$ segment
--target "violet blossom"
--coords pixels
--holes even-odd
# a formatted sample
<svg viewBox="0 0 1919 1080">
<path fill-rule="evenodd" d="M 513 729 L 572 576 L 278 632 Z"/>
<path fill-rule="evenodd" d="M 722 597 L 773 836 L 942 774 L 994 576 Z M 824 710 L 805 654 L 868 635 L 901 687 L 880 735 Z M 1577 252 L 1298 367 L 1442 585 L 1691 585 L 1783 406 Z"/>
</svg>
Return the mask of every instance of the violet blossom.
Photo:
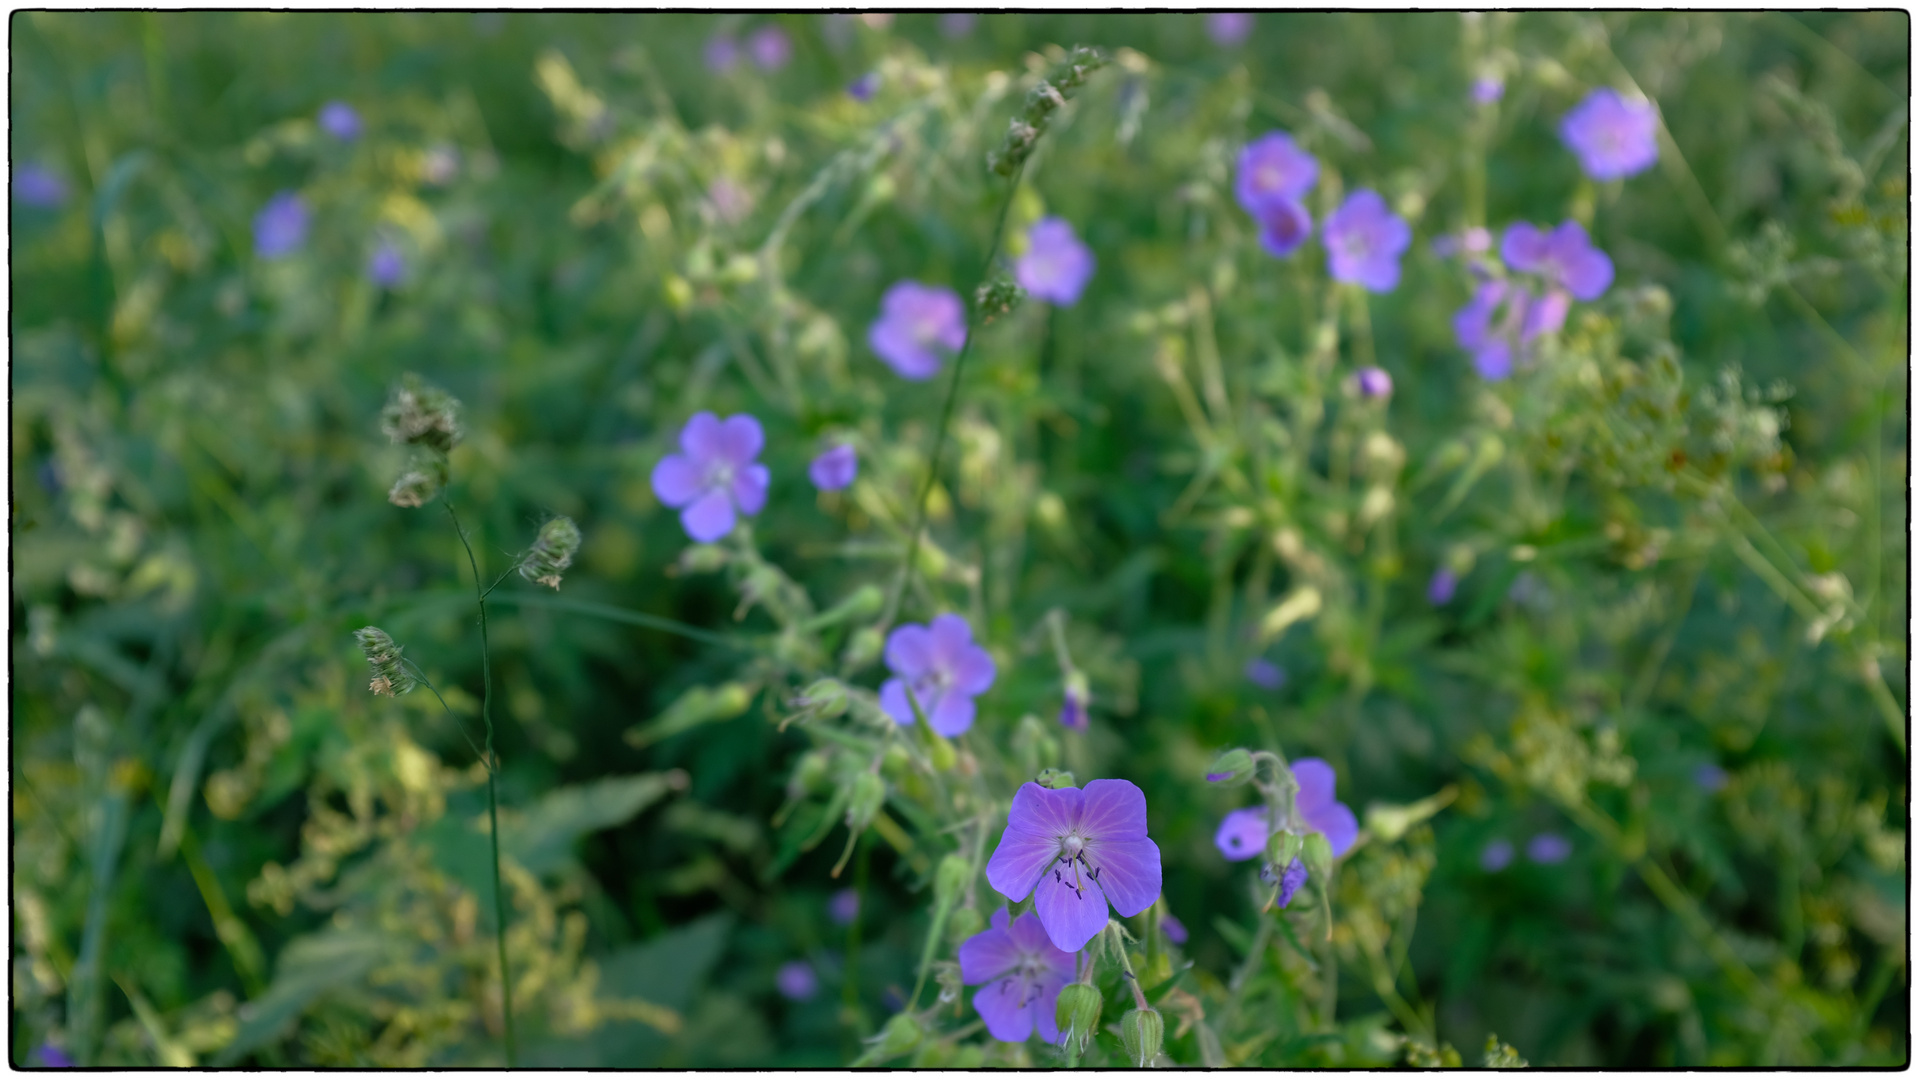
<svg viewBox="0 0 1919 1080">
<path fill-rule="evenodd" d="M 857 101 L 864 102 L 870 101 L 877 92 L 881 82 L 880 75 L 876 72 L 869 72 L 848 84 L 847 93 Z"/>
<path fill-rule="evenodd" d="M 957 352 L 964 345 L 966 334 L 964 306 L 958 294 L 949 289 L 930 286 L 908 279 L 893 284 L 881 298 L 881 316 L 869 328 L 868 341 L 875 353 L 901 376 L 910 380 L 926 380 L 938 372 L 942 362 L 938 350 Z"/>
<path fill-rule="evenodd" d="M 708 40 L 703 51 L 704 61 L 707 68 L 717 74 L 728 74 L 738 64 L 740 57 L 740 45 L 731 35 L 719 34 Z"/>
<path fill-rule="evenodd" d="M 391 241 L 382 241 L 369 258 L 367 270 L 369 278 L 379 287 L 391 289 L 404 281 L 406 269 L 404 259 L 399 249 Z"/>
<path fill-rule="evenodd" d="M 263 259 L 276 259 L 289 255 L 303 245 L 308 230 L 309 214 L 304 202 L 296 192 L 282 191 L 273 196 L 256 215 L 253 222 L 256 254 Z"/>
<path fill-rule="evenodd" d="M 1036 1032 L 1048 1043 L 1058 1042 L 1056 1004 L 1061 990 L 1075 977 L 1075 956 L 1057 947 L 1038 917 L 1029 911 L 1010 921 L 1006 908 L 993 912 L 989 928 L 965 940 L 956 953 L 964 985 L 982 985 L 971 1001 L 991 1036 L 1000 1042 L 1023 1043 Z"/>
<path fill-rule="evenodd" d="M 778 71 L 790 61 L 792 51 L 791 41 L 785 30 L 776 25 L 767 25 L 756 30 L 749 38 L 747 48 L 755 64 L 764 71 Z"/>
<path fill-rule="evenodd" d="M 1515 853 L 1513 843 L 1503 838 L 1496 838 L 1485 845 L 1480 854 L 1479 862 L 1483 870 L 1490 873 L 1498 873 L 1511 863 Z"/>
<path fill-rule="evenodd" d="M 824 491 L 838 491 L 850 486 L 857 476 L 858 466 L 857 451 L 851 443 L 841 443 L 821 453 L 810 462 L 808 469 L 809 478 L 818 489 Z"/>
<path fill-rule="evenodd" d="M 1041 219 L 1030 228 L 1027 235 L 1028 249 L 1015 263 L 1015 275 L 1018 285 L 1033 297 L 1063 306 L 1070 306 L 1076 303 L 1095 270 L 1096 260 L 1089 247 L 1079 240 L 1070 223 L 1060 218 L 1049 216 Z"/>
<path fill-rule="evenodd" d="M 818 989 L 818 978 L 812 966 L 803 960 L 794 960 L 781 965 L 776 974 L 776 986 L 781 995 L 792 1001 L 804 1001 L 816 996 Z"/>
<path fill-rule="evenodd" d="M 1427 593 L 1428 602 L 1434 606 L 1442 606 L 1449 602 L 1455 594 L 1458 581 L 1457 576 L 1450 568 L 1442 566 L 1434 572 L 1429 582 Z"/>
<path fill-rule="evenodd" d="M 62 205 L 67 197 L 67 186 L 56 173 L 46 167 L 35 164 L 25 164 L 13 170 L 11 186 L 13 200 L 37 208 L 50 209 Z"/>
<path fill-rule="evenodd" d="M 1274 130 L 1254 140 L 1242 150 L 1237 161 L 1235 180 L 1235 197 L 1243 209 L 1258 218 L 1261 210 L 1277 202 L 1299 202 L 1317 182 L 1318 166 L 1316 158 L 1299 147 L 1288 133 Z"/>
<path fill-rule="evenodd" d="M 941 15 L 939 21 L 939 28 L 942 35 L 949 39 L 961 39 L 971 36 L 977 21 L 976 13 L 969 12 L 948 12 Z"/>
<path fill-rule="evenodd" d="M 1181 922 L 1168 912 L 1162 916 L 1160 922 L 1160 929 L 1167 939 L 1178 945 L 1184 945 L 1188 940 L 1189 936 L 1188 932 Z"/>
<path fill-rule="evenodd" d="M 1709 762 L 1697 766 L 1692 775 L 1693 781 L 1698 788 L 1709 793 L 1716 793 L 1724 788 L 1730 779 L 1727 773 L 1720 765 Z"/>
<path fill-rule="evenodd" d="M 1323 832 L 1335 857 L 1343 855 L 1356 842 L 1359 828 L 1356 816 L 1350 808 L 1335 799 L 1336 774 L 1328 763 L 1319 758 L 1303 758 L 1292 763 L 1290 769 L 1296 782 L 1295 810 L 1298 822 L 1307 832 Z M 1263 853 L 1274 828 L 1268 807 L 1257 806 L 1232 811 L 1222 821 L 1215 835 L 1215 845 L 1229 861 L 1242 861 Z"/>
<path fill-rule="evenodd" d="M 1545 865 L 1557 864 L 1570 856 L 1572 849 L 1571 842 L 1559 834 L 1547 832 L 1536 835 L 1528 843 L 1526 851 L 1527 857 L 1533 862 Z"/>
<path fill-rule="evenodd" d="M 1146 800 L 1142 790 L 1128 780 L 1100 779 L 1078 788 L 1049 789 L 1031 781 L 1022 785 L 1013 798 L 1005 831 L 986 867 L 987 880 L 999 893 L 1016 902 L 1034 896 L 1034 911 L 1055 946 L 1070 953 L 1080 950 L 1108 924 L 1108 904 L 1122 916 L 1135 916 L 1156 902 L 1162 884 L 1160 850 L 1147 834 Z"/>
<path fill-rule="evenodd" d="M 908 686 L 932 730 L 943 737 L 954 737 L 970 729 L 975 717 L 974 697 L 990 688 L 997 674 L 992 656 L 974 642 L 970 625 L 959 615 L 948 613 L 933 618 L 930 627 L 912 623 L 895 628 L 888 637 L 883 655 L 894 677 L 882 684 L 879 696 L 880 707 L 900 725 L 912 725 L 916 719 L 907 695 Z"/>
<path fill-rule="evenodd" d="M 860 898 L 856 889 L 846 888 L 836 891 L 829 900 L 828 907 L 829 916 L 837 925 L 848 926 L 858 917 L 860 909 Z"/>
<path fill-rule="evenodd" d="M 1233 46 L 1241 44 L 1250 34 L 1254 25 L 1254 14 L 1246 12 L 1214 12 L 1208 14 L 1206 20 L 1207 32 L 1214 42 L 1221 46 Z"/>
<path fill-rule="evenodd" d="M 1398 283 L 1400 276 L 1399 258 L 1411 242 L 1411 227 L 1390 210 L 1381 196 L 1367 188 L 1354 191 L 1326 220 L 1323 239 L 1328 255 L 1330 276 L 1338 281 L 1359 284 L 1376 293 L 1390 292 Z"/>
<path fill-rule="evenodd" d="M 1390 374 L 1375 365 L 1360 369 L 1356 374 L 1356 386 L 1363 397 L 1374 399 L 1382 398 L 1392 395 L 1393 383 Z"/>
<path fill-rule="evenodd" d="M 768 468 L 756 461 L 765 441 L 761 424 L 750 414 L 739 414 L 722 421 L 712 412 L 700 412 L 688 420 L 680 435 L 681 453 L 669 454 L 656 465 L 651 476 L 652 488 L 663 504 L 681 510 L 681 521 L 690 539 L 707 544 L 729 535 L 736 523 L 736 514 L 756 515 L 765 505 L 770 479 Z"/>
<path fill-rule="evenodd" d="M 1298 249 L 1312 233 L 1312 218 L 1301 202 L 1288 199 L 1274 199 L 1253 213 L 1258 227 L 1261 247 L 1276 258 L 1285 258 Z"/>
<path fill-rule="evenodd" d="M 1282 873 L 1275 875 L 1270 864 L 1263 866 L 1260 873 L 1261 880 L 1276 887 L 1277 893 L 1275 899 L 1276 905 L 1280 908 L 1286 908 L 1298 890 L 1308 879 L 1309 873 L 1302 860 L 1294 857 Z"/>
<path fill-rule="evenodd" d="M 1499 78 L 1483 76 L 1474 80 L 1471 90 L 1471 97 L 1475 103 L 1483 106 L 1495 103 L 1503 97 L 1504 83 Z"/>
<path fill-rule="evenodd" d="M 1603 87 L 1593 91 L 1562 119 L 1560 130 L 1562 138 L 1579 159 L 1582 168 L 1592 179 L 1604 181 L 1629 177 L 1645 170 L 1658 161 L 1657 112 L 1651 102 L 1626 100 L 1611 88 Z"/>
<path fill-rule="evenodd" d="M 1246 663 L 1243 673 L 1246 679 L 1263 689 L 1271 691 L 1279 689 L 1285 681 L 1285 672 L 1278 665 L 1263 657 L 1254 657 Z"/>
<path fill-rule="evenodd" d="M 340 101 L 332 101 L 323 106 L 318 116 L 318 124 L 325 132 L 341 142 L 353 142 L 362 132 L 362 122 L 356 111 L 349 105 Z"/>
</svg>

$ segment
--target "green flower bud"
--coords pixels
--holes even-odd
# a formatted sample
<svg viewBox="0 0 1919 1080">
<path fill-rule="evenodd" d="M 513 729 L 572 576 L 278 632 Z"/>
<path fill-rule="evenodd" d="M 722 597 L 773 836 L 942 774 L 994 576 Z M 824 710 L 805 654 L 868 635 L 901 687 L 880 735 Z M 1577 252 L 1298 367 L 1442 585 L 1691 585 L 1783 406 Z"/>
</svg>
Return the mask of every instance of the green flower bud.
<svg viewBox="0 0 1919 1080">
<path fill-rule="evenodd" d="M 1062 1046 L 1069 1046 L 1076 1042 L 1078 1051 L 1083 1053 L 1097 1031 L 1104 998 L 1094 986 L 1075 982 L 1063 987 L 1056 1003 L 1056 1020 Z"/>
<path fill-rule="evenodd" d="M 979 314 L 983 324 L 989 324 L 995 319 L 1016 309 L 1026 297 L 1026 292 L 1011 280 L 1003 277 L 990 282 L 981 284 L 975 293 L 975 309 Z"/>
<path fill-rule="evenodd" d="M 942 858 L 936 870 L 934 892 L 936 904 L 949 905 L 956 902 L 972 874 L 970 861 L 955 852 Z"/>
<path fill-rule="evenodd" d="M 900 1013 L 891 1018 L 883 1028 L 874 1044 L 877 1057 L 883 1060 L 906 1053 L 918 1044 L 922 1037 L 922 1029 L 917 1019 L 912 1014 Z"/>
<path fill-rule="evenodd" d="M 956 910 L 949 918 L 948 929 L 948 941 L 956 946 L 979 933 L 985 928 L 985 920 L 976 908 L 967 907 Z"/>
<path fill-rule="evenodd" d="M 581 542 L 581 534 L 576 524 L 568 517 L 558 516 L 546 522 L 540 529 L 537 539 L 519 567 L 520 575 L 529 581 L 558 590 L 563 572 L 570 566 Z"/>
<path fill-rule="evenodd" d="M 912 763 L 910 753 L 896 742 L 887 746 L 882 755 L 881 772 L 886 776 L 897 780 L 905 775 L 910 769 Z"/>
<path fill-rule="evenodd" d="M 879 656 L 883 648 L 883 638 L 878 628 L 868 627 L 856 631 L 851 637 L 846 649 L 845 660 L 848 665 L 855 668 L 863 666 L 871 662 Z"/>
<path fill-rule="evenodd" d="M 957 752 L 950 741 L 927 728 L 930 737 L 929 752 L 934 768 L 940 772 L 950 772 L 957 764 Z"/>
<path fill-rule="evenodd" d="M 1324 833 L 1315 831 L 1304 838 L 1300 856 L 1313 880 L 1320 883 L 1320 887 L 1324 889 L 1329 881 L 1333 858 L 1329 843 Z"/>
<path fill-rule="evenodd" d="M 1075 776 L 1069 771 L 1059 769 L 1049 768 L 1041 771 L 1034 781 L 1048 789 L 1058 789 L 1076 786 Z"/>
<path fill-rule="evenodd" d="M 1154 1009 L 1132 1009 L 1123 1016 L 1121 1023 L 1121 1037 L 1128 1058 L 1138 1067 L 1147 1067 L 1160 1054 L 1164 1033 L 1164 1023 L 1161 1014 Z"/>
<path fill-rule="evenodd" d="M 814 750 L 803 755 L 796 766 L 789 785 L 789 792 L 798 796 L 821 790 L 828 782 L 831 758 L 830 752 L 823 750 Z"/>
<path fill-rule="evenodd" d="M 1289 830 L 1281 830 L 1274 833 L 1269 839 L 1266 851 L 1268 860 L 1274 867 L 1283 868 L 1288 867 L 1296 858 L 1300 858 L 1304 846 L 1305 838 Z"/>
<path fill-rule="evenodd" d="M 849 828 L 857 833 L 866 829 L 877 815 L 885 799 L 885 785 L 881 777 L 870 771 L 862 771 L 854 780 L 849 798 L 846 821 Z"/>
<path fill-rule="evenodd" d="M 806 687 L 795 703 L 815 717 L 827 719 L 837 718 L 847 711 L 849 696 L 846 686 L 835 679 L 828 678 L 818 680 Z"/>
<path fill-rule="evenodd" d="M 1210 783 L 1221 783 L 1231 786 L 1243 784 L 1252 779 L 1257 766 L 1250 752 L 1242 747 L 1223 752 L 1208 769 L 1206 780 Z"/>
<path fill-rule="evenodd" d="M 695 544 L 685 548 L 679 559 L 678 564 L 681 571 L 688 574 L 714 572 L 724 568 L 730 560 L 728 552 L 722 547 L 716 544 Z"/>
</svg>

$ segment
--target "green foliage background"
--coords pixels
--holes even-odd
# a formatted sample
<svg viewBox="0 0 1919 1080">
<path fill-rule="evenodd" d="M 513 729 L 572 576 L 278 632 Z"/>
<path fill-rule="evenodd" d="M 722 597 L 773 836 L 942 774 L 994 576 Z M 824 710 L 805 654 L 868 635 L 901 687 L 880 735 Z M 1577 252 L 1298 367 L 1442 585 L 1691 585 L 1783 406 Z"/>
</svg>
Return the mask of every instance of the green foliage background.
<svg viewBox="0 0 1919 1080">
<path fill-rule="evenodd" d="M 1906 1060 L 1907 197 L 1909 30 L 1903 13 L 1263 15 L 1243 46 L 1216 46 L 1198 15 L 990 15 L 957 39 L 923 13 L 877 27 L 815 15 L 16 14 L 11 21 L 12 163 L 49 165 L 71 188 L 62 208 L 11 204 L 13 1061 L 50 1042 L 87 1064 L 498 1065 L 500 1016 L 475 755 L 429 695 L 371 699 L 349 631 L 373 622 L 394 634 L 470 724 L 478 716 L 479 657 L 463 557 L 442 513 L 383 501 L 399 459 L 375 420 L 388 386 L 417 371 L 466 403 L 452 494 L 496 574 L 551 512 L 578 520 L 586 545 L 557 597 L 515 580 L 491 610 L 523 1062 L 615 1066 L 827 1065 L 847 1061 L 907 995 L 929 927 L 928 867 L 950 846 L 899 773 L 887 817 L 837 881 L 829 795 L 788 777 L 822 734 L 787 705 L 800 682 L 777 589 L 790 577 L 820 610 L 894 576 L 945 385 L 898 380 L 864 345 L 882 290 L 904 276 L 971 292 L 1005 188 L 983 161 L 1061 45 L 1115 54 L 1048 131 L 1013 200 L 1013 234 L 1044 212 L 1070 219 L 1100 260 L 1078 306 L 1029 305 L 979 330 L 933 503 L 932 552 L 903 616 L 961 610 L 1000 662 L 964 761 L 1011 786 L 1042 764 L 1139 783 L 1165 860 L 1165 902 L 1192 933 L 1165 991 L 1170 1056 L 1269 1065 L 1424 1063 L 1497 1034 L 1536 1065 L 1895 1064 Z M 1338 1013 L 1293 933 L 1319 930 L 1309 911 L 1267 917 L 1210 835 L 1240 793 L 1200 782 L 1213 753 L 1237 744 L 1326 757 L 1356 811 L 1444 795 L 1432 819 L 1397 833 L 1378 817 L 1338 878 Z M 1583 218 L 1619 269 L 1605 300 L 1579 308 L 1536 372 L 1484 385 L 1450 332 L 1471 280 L 1428 243 L 1470 225 Z M 1376 187 L 1415 225 L 1398 290 L 1365 300 L 1327 290 L 1318 245 L 1283 263 L 1261 253 L 1229 187 L 1238 146 L 1278 126 L 1322 158 L 1321 216 L 1340 185 Z M 649 490 L 648 472 L 698 409 L 762 419 L 774 491 L 751 536 L 784 578 L 712 572 Z M 1669 137 L 1655 170 L 1610 186 L 1583 181 L 1555 123 L 1594 85 L 1637 86 L 1659 103 Z M 716 76 L 701 63 L 708 38 L 773 23 L 791 33 L 792 63 Z M 251 218 L 276 190 L 299 190 L 315 218 L 301 253 L 257 259 Z M 1090 734 L 1061 732 L 1049 611 L 1095 694 Z M 1242 677 L 1271 609 L 1310 588 L 1321 604 L 1265 650 L 1289 675 L 1275 693 Z M 818 497 L 803 469 L 829 431 L 861 441 L 861 487 Z M 1485 844 L 1556 831 L 1573 841 L 1565 863 L 1482 869 Z M 1051 1050 L 961 1038 L 915 1063 L 1050 1063 Z M 800 957 L 820 970 L 820 996 L 795 1004 L 774 993 L 775 968 Z M 1396 380 L 1389 407 L 1360 404 L 1344 378 L 1372 357 Z M 364 269 L 380 236 L 406 253 L 406 283 L 379 290 Z M 326 100 L 350 101 L 367 131 L 344 145 L 314 125 Z M 855 883 L 864 903 L 851 931 L 827 919 L 827 896 Z M 1462 571 L 1458 598 L 1434 607 L 1425 583 L 1441 564 Z M 1466 97 L 1483 69 L 1507 80 L 1494 111 Z M 882 76 L 868 104 L 843 89 L 867 70 Z M 1731 774 L 1717 793 L 1694 782 L 1707 762 Z"/>
</svg>

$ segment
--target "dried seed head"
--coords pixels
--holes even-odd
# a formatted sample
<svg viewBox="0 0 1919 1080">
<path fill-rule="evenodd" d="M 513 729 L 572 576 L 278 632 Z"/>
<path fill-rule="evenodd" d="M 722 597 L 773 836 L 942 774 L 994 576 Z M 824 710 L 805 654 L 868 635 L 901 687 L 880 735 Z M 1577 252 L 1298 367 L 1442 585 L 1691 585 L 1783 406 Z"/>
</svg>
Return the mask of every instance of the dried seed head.
<svg viewBox="0 0 1919 1080">
<path fill-rule="evenodd" d="M 543 525 L 534 544 L 519 567 L 520 574 L 528 581 L 558 589 L 564 571 L 570 566 L 581 542 L 581 534 L 576 524 L 568 517 L 556 516 Z"/>
<path fill-rule="evenodd" d="M 426 383 L 416 375 L 409 374 L 391 393 L 382 413 L 382 430 L 393 442 L 430 448 L 443 454 L 449 452 L 460 441 L 462 434 L 459 417 L 460 402 L 445 391 Z"/>
<path fill-rule="evenodd" d="M 356 631 L 354 635 L 373 671 L 369 688 L 375 695 L 394 697 L 409 692 L 416 686 L 416 682 L 402 662 L 401 657 L 403 651 L 388 634 L 376 627 L 366 627 Z"/>
</svg>

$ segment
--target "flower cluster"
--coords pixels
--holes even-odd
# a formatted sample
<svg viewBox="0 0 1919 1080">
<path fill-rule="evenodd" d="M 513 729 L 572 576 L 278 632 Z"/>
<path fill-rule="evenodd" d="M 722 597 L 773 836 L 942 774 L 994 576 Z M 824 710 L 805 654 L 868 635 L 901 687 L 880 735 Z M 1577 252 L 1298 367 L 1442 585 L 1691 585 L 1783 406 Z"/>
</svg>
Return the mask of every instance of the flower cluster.
<svg viewBox="0 0 1919 1080">
<path fill-rule="evenodd" d="M 1457 342 L 1470 353 L 1479 375 L 1489 380 L 1507 379 L 1535 340 L 1560 330 L 1574 300 L 1589 301 L 1599 298 L 1611 284 L 1614 272 L 1610 258 L 1593 246 L 1583 226 L 1571 219 L 1549 231 L 1522 221 L 1506 228 L 1497 260 L 1476 259 L 1473 266 L 1481 280 L 1470 302 L 1453 317 Z"/>
<path fill-rule="evenodd" d="M 389 491 L 388 501 L 399 507 L 418 507 L 435 498 L 450 480 L 449 454 L 462 438 L 459 401 L 446 392 L 409 373 L 391 393 L 381 415 L 382 432 L 394 443 L 409 446 L 409 461 Z"/>
<path fill-rule="evenodd" d="M 1319 162 L 1286 132 L 1274 131 L 1255 139 L 1242 150 L 1237 165 L 1234 190 L 1238 203 L 1257 223 L 1261 246 L 1271 255 L 1282 258 L 1292 255 L 1313 233 L 1313 222 L 1303 200 L 1318 182 Z M 1411 242 L 1411 227 L 1389 208 L 1378 192 L 1362 188 L 1354 191 L 1327 217 L 1324 226 L 1329 275 L 1335 280 L 1360 285 L 1374 292 L 1389 292 L 1399 284 L 1399 259 Z"/>
</svg>

